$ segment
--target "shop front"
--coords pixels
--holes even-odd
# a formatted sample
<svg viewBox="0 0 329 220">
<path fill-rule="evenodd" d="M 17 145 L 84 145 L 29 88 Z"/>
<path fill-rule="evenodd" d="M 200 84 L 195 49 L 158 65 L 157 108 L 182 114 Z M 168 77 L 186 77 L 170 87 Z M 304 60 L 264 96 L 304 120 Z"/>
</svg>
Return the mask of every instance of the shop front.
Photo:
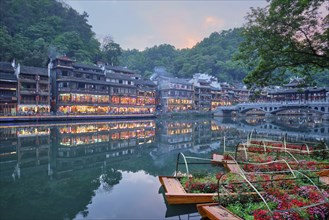
<svg viewBox="0 0 329 220">
<path fill-rule="evenodd" d="M 75 115 L 84 114 L 89 114 L 91 115 L 96 114 L 102 114 L 104 115 L 109 113 L 109 107 L 107 106 L 81 106 L 74 105 L 72 106 L 59 106 L 58 111 L 59 114 L 77 114 Z"/>
<path fill-rule="evenodd" d="M 0 103 L 0 115 L 6 116 L 15 115 L 16 115 L 16 103 L 4 102 L 6 103 Z"/>
<path fill-rule="evenodd" d="M 18 115 L 48 115 L 50 112 L 50 106 L 48 105 L 18 105 L 17 107 L 17 111 Z"/>
</svg>

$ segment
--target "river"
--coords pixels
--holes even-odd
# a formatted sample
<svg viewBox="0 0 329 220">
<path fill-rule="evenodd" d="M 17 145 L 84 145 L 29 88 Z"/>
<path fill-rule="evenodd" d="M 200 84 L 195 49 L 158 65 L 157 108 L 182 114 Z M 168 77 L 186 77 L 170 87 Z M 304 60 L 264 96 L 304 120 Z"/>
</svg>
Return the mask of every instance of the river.
<svg viewBox="0 0 329 220">
<path fill-rule="evenodd" d="M 306 117 L 283 117 L 265 118 L 256 116 L 248 118 L 179 118 L 167 120 L 147 119 L 143 120 L 97 121 L 85 121 L 30 124 L 0 124 L 0 136 L 1 140 L 0 151 L 0 219 L 145 219 L 201 219 L 194 205 L 182 206 L 169 206 L 165 202 L 158 178 L 159 175 L 171 175 L 175 172 L 177 156 L 180 152 L 187 156 L 210 158 L 213 153 L 219 153 L 232 148 L 242 141 L 246 141 L 247 136 L 252 133 L 253 137 L 260 137 L 281 140 L 284 136 L 289 141 L 311 141 L 324 140 L 328 145 L 329 141 L 329 125 L 318 118 Z M 200 169 L 206 169 L 204 164 Z"/>
</svg>

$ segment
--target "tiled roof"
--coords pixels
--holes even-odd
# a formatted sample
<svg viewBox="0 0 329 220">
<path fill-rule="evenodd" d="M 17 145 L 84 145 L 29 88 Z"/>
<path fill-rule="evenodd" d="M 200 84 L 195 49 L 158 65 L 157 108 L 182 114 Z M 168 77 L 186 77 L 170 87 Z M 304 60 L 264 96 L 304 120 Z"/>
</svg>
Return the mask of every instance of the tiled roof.
<svg viewBox="0 0 329 220">
<path fill-rule="evenodd" d="M 115 73 L 106 73 L 106 77 L 108 78 L 115 79 L 122 79 L 129 80 L 133 80 L 131 77 L 131 76 L 125 74 Z"/>
<path fill-rule="evenodd" d="M 0 62 L 0 72 L 14 72 L 14 68 L 13 68 L 11 63 L 9 62 Z"/>
<path fill-rule="evenodd" d="M 116 84 L 104 81 L 96 80 L 91 80 L 83 79 L 75 78 L 71 77 L 73 78 L 66 78 L 58 79 L 55 81 L 60 82 L 81 82 L 90 84 L 94 84 L 109 85 L 116 85 Z"/>
<path fill-rule="evenodd" d="M 117 67 L 111 66 L 105 66 L 105 69 L 114 71 L 115 72 L 119 72 L 131 74 L 135 74 L 137 73 L 133 71 L 126 68 L 115 66 Z"/>
<path fill-rule="evenodd" d="M 95 65 L 91 65 L 85 64 L 74 63 L 73 66 L 73 67 L 80 68 L 91 69 L 99 71 L 101 71 L 103 70 L 99 67 Z"/>
<path fill-rule="evenodd" d="M 146 79 L 147 80 L 143 79 L 138 79 L 140 80 L 135 80 L 135 83 L 138 85 L 145 85 L 152 86 L 156 86 L 156 85 L 153 81 Z"/>
<path fill-rule="evenodd" d="M 15 76 L 14 73 L 4 73 L 0 72 L 0 80 L 3 81 L 13 82 L 17 82 L 16 74 Z"/>
<path fill-rule="evenodd" d="M 279 90 L 269 91 L 269 94 L 280 94 L 297 93 L 303 93 L 308 91 L 309 92 L 319 92 L 323 91 L 327 92 L 329 91 L 328 88 L 323 87 L 321 88 L 312 88 L 296 89 L 287 89 Z"/>
<path fill-rule="evenodd" d="M 35 75 L 43 75 L 47 76 L 48 74 L 48 69 L 46 68 L 35 67 L 29 66 L 23 66 L 23 64 L 20 68 L 20 73 L 30 74 Z"/>
<path fill-rule="evenodd" d="M 159 76 L 157 80 L 155 80 L 160 82 L 164 80 L 167 81 L 174 83 L 182 84 L 191 85 L 193 84 L 187 81 L 189 80 L 186 79 L 169 77 L 165 76 Z"/>
</svg>

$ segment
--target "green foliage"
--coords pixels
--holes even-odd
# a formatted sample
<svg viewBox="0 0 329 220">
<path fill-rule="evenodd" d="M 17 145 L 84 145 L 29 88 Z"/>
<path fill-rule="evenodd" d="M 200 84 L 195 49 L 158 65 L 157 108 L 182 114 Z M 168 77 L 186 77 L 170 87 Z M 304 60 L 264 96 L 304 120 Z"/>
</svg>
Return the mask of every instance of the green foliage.
<svg viewBox="0 0 329 220">
<path fill-rule="evenodd" d="M 234 203 L 232 203 L 227 206 L 227 209 L 244 219 L 250 219 L 250 220 L 254 219 L 253 212 L 256 210 L 264 209 L 265 211 L 267 208 L 264 202 L 253 202 L 255 203 L 250 202 L 246 203 L 236 202 Z M 268 204 L 271 209 L 275 209 L 277 205 L 277 204 L 273 202 L 269 202 Z"/>
<path fill-rule="evenodd" d="M 130 69 L 134 70 L 144 75 L 152 75 L 149 73 L 152 73 L 154 68 L 161 66 L 166 67 L 168 72 L 174 72 L 174 63 L 178 57 L 179 53 L 173 46 L 166 44 L 161 45 L 152 47 L 153 48 L 148 48 L 141 52 L 135 49 L 131 50 L 123 51 L 122 55 L 120 58 L 120 62 L 122 66 L 126 66 Z"/>
<path fill-rule="evenodd" d="M 119 65 L 119 58 L 122 52 L 122 50 L 119 44 L 116 43 L 108 36 L 104 38 L 102 47 L 101 51 L 102 53 L 101 57 L 102 61 L 110 65 L 115 66 Z"/>
<path fill-rule="evenodd" d="M 264 86 L 276 84 L 285 79 L 292 73 L 301 75 L 313 80 L 319 76 L 323 78 L 323 72 L 328 73 L 329 67 L 329 54 L 328 41 L 329 31 L 328 26 L 329 14 L 322 14 L 322 10 L 328 10 L 324 0 L 271 0 L 269 7 L 253 9 L 247 17 L 248 22 L 245 27 L 243 34 L 245 40 L 241 45 L 239 54 L 236 58 L 241 60 L 248 66 L 251 71 L 243 81 L 250 86 L 257 85 Z M 321 72 L 318 76 L 317 72 Z"/>
<path fill-rule="evenodd" d="M 45 66 L 48 56 L 66 55 L 74 59 L 79 62 L 96 62 L 100 55 L 100 44 L 95 38 L 95 34 L 92 32 L 91 27 L 87 22 L 88 17 L 87 13 L 80 14 L 76 11 L 64 3 L 53 0 L 33 0 L 29 1 L 21 0 L 1 0 L 0 15 L 0 60 L 5 61 L 10 61 L 14 58 L 19 62 L 26 65 L 37 66 Z"/>
<path fill-rule="evenodd" d="M 144 51 L 132 50 L 123 51 L 120 61 L 121 65 L 126 66 L 130 69 L 135 70 L 144 75 L 149 75 L 153 71 L 155 67 L 165 67 L 167 71 L 178 77 L 188 78 L 192 77 L 194 73 L 206 73 L 218 77 L 221 81 L 236 82 L 240 82 L 246 76 L 247 72 L 243 64 L 239 61 L 232 60 L 232 58 L 237 51 L 238 46 L 242 40 L 240 33 L 242 29 L 234 29 L 219 33 L 215 32 L 192 48 L 179 50 L 172 46 L 167 44 L 152 47 L 145 50 Z"/>
</svg>

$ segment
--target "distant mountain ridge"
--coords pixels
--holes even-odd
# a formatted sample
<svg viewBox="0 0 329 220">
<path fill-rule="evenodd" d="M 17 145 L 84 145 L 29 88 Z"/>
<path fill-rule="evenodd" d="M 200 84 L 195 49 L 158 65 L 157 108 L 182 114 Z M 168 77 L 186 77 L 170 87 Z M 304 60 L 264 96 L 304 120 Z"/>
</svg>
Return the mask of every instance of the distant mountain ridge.
<svg viewBox="0 0 329 220">
<path fill-rule="evenodd" d="M 191 49 L 185 49 L 177 50 L 173 45 L 164 44 L 143 50 L 145 51 L 131 50 L 123 51 L 120 61 L 121 65 L 126 66 L 131 69 L 138 71 L 142 74 L 146 75 L 150 75 L 155 67 L 165 67 L 167 71 L 178 77 L 191 78 L 196 73 L 206 73 L 216 77 L 221 81 L 234 82 L 241 82 L 247 73 L 247 69 L 240 62 L 232 60 L 235 53 L 237 53 L 239 44 L 241 43 L 243 39 L 241 35 L 242 28 L 238 28 L 225 31 L 212 33 L 209 37 L 205 38 Z"/>
</svg>

